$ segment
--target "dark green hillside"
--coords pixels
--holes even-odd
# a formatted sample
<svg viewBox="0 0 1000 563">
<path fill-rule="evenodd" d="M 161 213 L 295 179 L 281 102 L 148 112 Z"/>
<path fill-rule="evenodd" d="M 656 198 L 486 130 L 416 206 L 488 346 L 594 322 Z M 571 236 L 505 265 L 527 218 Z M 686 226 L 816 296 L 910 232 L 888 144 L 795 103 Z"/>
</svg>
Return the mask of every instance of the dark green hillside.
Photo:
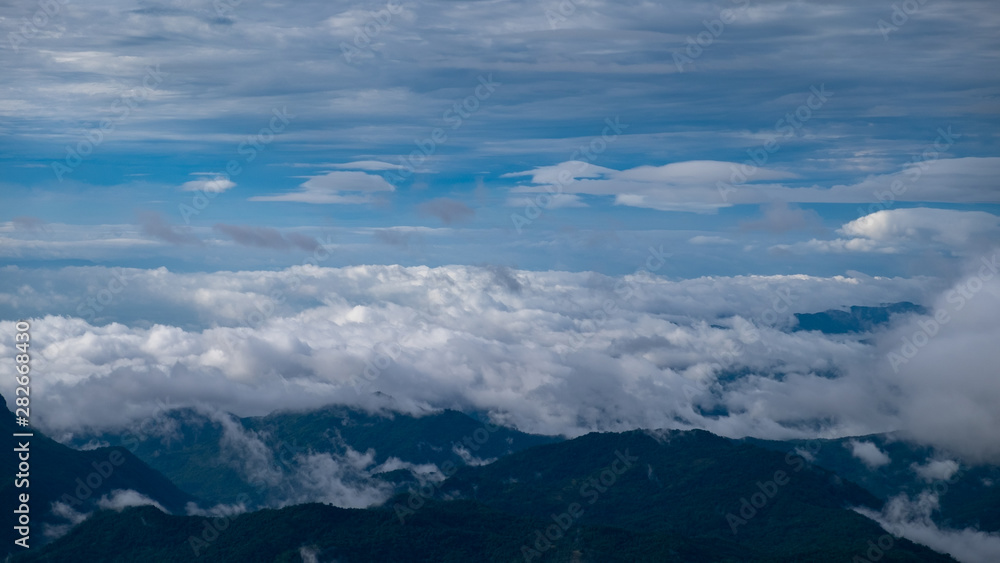
<svg viewBox="0 0 1000 563">
<path fill-rule="evenodd" d="M 857 483 L 881 498 L 886 499 L 902 493 L 913 496 L 923 491 L 933 491 L 939 494 L 940 510 L 931 515 L 939 526 L 955 528 L 976 527 L 984 531 L 1000 531 L 1000 467 L 988 465 L 971 466 L 963 464 L 958 471 L 947 480 L 923 479 L 913 468 L 927 465 L 929 460 L 956 460 L 955 456 L 936 451 L 932 447 L 915 445 L 891 434 L 874 435 L 827 440 L 795 441 L 773 441 L 746 439 L 746 442 L 782 452 L 808 447 L 814 452 L 815 463 Z M 874 443 L 892 460 L 883 466 L 870 468 L 852 454 L 850 443 L 855 440 Z"/>
<path fill-rule="evenodd" d="M 94 509 L 95 501 L 117 489 L 134 490 L 158 502 L 169 510 L 183 514 L 185 504 L 196 499 L 179 489 L 161 474 L 148 466 L 124 448 L 118 447 L 79 451 L 58 443 L 36 430 L 30 430 L 35 436 L 19 440 L 30 440 L 28 461 L 30 466 L 27 488 L 14 486 L 18 460 L 13 452 L 19 441 L 11 434 L 25 431 L 15 424 L 15 416 L 5 408 L 0 413 L 0 431 L 4 435 L 5 467 L 0 495 L 5 509 L 12 510 L 19 505 L 17 501 L 19 495 L 26 492 L 29 496 L 31 531 L 29 545 L 36 546 L 43 543 L 45 524 L 66 524 L 66 520 L 51 514 L 52 503 L 61 500 L 83 514 Z M 5 553 L 23 549 L 12 544 L 18 536 L 11 525 L 4 525 L 2 535 Z M 12 514 L 7 521 L 14 520 Z"/>
<path fill-rule="evenodd" d="M 801 458 L 721 438 L 702 431 L 657 433 L 658 439 L 640 431 L 617 434 L 590 434 L 574 440 L 529 449 L 504 458 L 488 466 L 463 468 L 442 488 L 446 494 L 475 499 L 506 513 L 541 517 L 566 510 L 569 503 L 579 503 L 585 511 L 578 521 L 585 525 L 603 525 L 644 532 L 666 532 L 684 537 L 734 543 L 762 558 L 771 557 L 817 561 L 851 557 L 867 549 L 867 541 L 885 533 L 878 525 L 850 510 L 850 506 L 880 507 L 881 501 L 867 491 L 825 469 L 807 466 Z M 632 460 L 632 466 L 613 478 L 610 487 L 595 481 L 607 468 L 622 469 L 619 452 Z M 935 557 L 926 550 L 902 541 L 892 555 L 905 561 L 907 556 Z M 756 499 L 763 507 L 748 506 L 754 494 L 771 492 Z M 746 523 L 727 518 L 730 514 Z"/>
<path fill-rule="evenodd" d="M 296 455 L 310 452 L 343 454 L 348 447 L 361 452 L 375 450 L 375 463 L 380 464 L 392 457 L 416 464 L 433 463 L 439 466 L 446 462 L 459 466 L 466 464 L 453 448 L 459 443 L 471 455 L 479 459 L 493 459 L 531 446 L 558 441 L 558 438 L 526 434 L 509 428 L 487 426 L 460 412 L 447 410 L 420 417 L 395 413 L 374 414 L 345 407 L 329 407 L 315 411 L 296 413 L 277 413 L 263 417 L 231 418 L 236 427 L 263 441 L 269 449 L 271 466 L 276 471 L 286 472 L 296 470 Z M 170 428 L 174 431 L 163 437 L 142 429 L 133 432 L 78 437 L 79 444 L 95 439 L 129 447 L 139 457 L 171 479 L 175 484 L 210 503 L 231 503 L 242 495 L 249 495 L 253 503 L 267 506 L 270 492 L 254 486 L 236 469 L 240 451 L 225 452 L 222 446 L 224 432 L 221 422 L 186 408 L 164 414 L 158 426 Z M 396 476 L 395 481 L 407 481 Z"/>
<path fill-rule="evenodd" d="M 879 507 L 878 498 L 827 470 L 806 466 L 802 459 L 748 444 L 740 444 L 701 431 L 644 433 L 638 431 L 619 434 L 592 434 L 568 441 L 532 447 L 509 455 L 488 466 L 466 466 L 426 499 L 402 493 L 380 508 L 349 510 L 314 504 L 248 513 L 232 519 L 214 520 L 218 533 L 205 518 L 165 515 L 151 506 L 97 514 L 51 545 L 15 559 L 22 562 L 125 561 L 299 562 L 310 552 L 323 561 L 346 563 L 397 561 L 402 562 L 529 561 L 556 562 L 844 562 L 864 553 L 886 532 L 846 507 L 857 505 Z M 945 562 L 953 560 L 904 540 L 896 540 L 879 561 Z M 761 505 L 737 525 L 727 520 L 727 513 L 739 515 L 745 498 Z"/>
<path fill-rule="evenodd" d="M 433 503 L 419 511 L 406 525 L 400 525 L 393 513 L 385 510 L 350 510 L 315 504 L 300 505 L 279 510 L 264 510 L 217 522 L 222 531 L 203 544 L 191 539 L 205 533 L 205 518 L 169 516 L 151 507 L 99 513 L 47 548 L 15 559 L 18 563 L 84 561 L 90 563 L 143 561 L 153 563 L 207 561 L 215 563 L 302 562 L 301 548 L 311 549 L 321 560 L 348 563 L 416 562 L 523 561 L 522 544 L 538 530 L 551 522 L 500 514 L 474 502 Z M 726 550 L 660 535 L 632 533 L 624 530 L 586 527 L 571 531 L 565 542 L 558 543 L 532 561 L 550 562 L 595 561 L 614 563 L 657 563 L 709 561 Z"/>
</svg>

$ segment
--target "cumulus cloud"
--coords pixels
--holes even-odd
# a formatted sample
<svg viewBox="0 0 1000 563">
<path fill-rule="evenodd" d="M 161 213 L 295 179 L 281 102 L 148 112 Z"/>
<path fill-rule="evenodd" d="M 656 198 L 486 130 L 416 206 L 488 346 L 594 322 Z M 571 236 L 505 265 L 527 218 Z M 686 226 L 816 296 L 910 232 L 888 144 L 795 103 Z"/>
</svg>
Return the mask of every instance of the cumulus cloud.
<svg viewBox="0 0 1000 563">
<path fill-rule="evenodd" d="M 499 286 L 504 288 L 509 291 L 517 293 L 521 291 L 523 286 L 515 271 L 508 267 L 500 265 L 487 265 L 483 267 L 493 273 L 493 281 Z"/>
<path fill-rule="evenodd" d="M 283 194 L 250 197 L 250 201 L 274 202 L 294 202 L 318 204 L 347 204 L 366 203 L 374 201 L 373 194 L 380 192 L 392 192 L 395 188 L 381 176 L 358 171 L 333 171 L 322 175 L 313 177 L 302 184 L 298 190 Z"/>
<path fill-rule="evenodd" d="M 213 229 L 229 237 L 237 243 L 245 246 L 276 249 L 282 250 L 292 248 L 297 248 L 308 251 L 312 251 L 320 245 L 315 238 L 297 233 L 290 233 L 284 234 L 275 229 L 265 227 L 219 224 L 214 225 Z"/>
<path fill-rule="evenodd" d="M 965 211 L 931 208 L 910 208 L 878 211 L 845 223 L 837 232 L 847 237 L 828 240 L 813 239 L 788 245 L 777 245 L 772 248 L 781 251 L 838 253 L 844 252 L 879 253 L 893 253 L 933 251 L 944 254 L 966 255 L 985 252 L 1000 236 L 1000 217 L 983 211 Z"/>
<path fill-rule="evenodd" d="M 392 409 L 412 412 L 445 407 L 491 411 L 498 420 L 531 432 L 576 435 L 591 431 L 665 427 L 704 428 L 729 436 L 756 435 L 775 438 L 850 435 L 897 429 L 902 402 L 918 393 L 905 380 L 885 382 L 885 375 L 862 370 L 879 358 L 877 349 L 858 338 L 829 338 L 817 332 L 786 332 L 795 312 L 815 312 L 850 304 L 875 305 L 896 299 L 925 303 L 933 298 L 926 280 L 793 276 L 755 276 L 671 281 L 641 273 L 617 278 L 590 273 L 516 271 L 508 268 L 363 266 L 338 269 L 303 266 L 277 272 L 176 273 L 163 270 L 127 270 L 129 286 L 106 311 L 110 323 L 95 326 L 79 318 L 48 316 L 33 321 L 33 341 L 38 345 L 37 369 L 48 374 L 38 385 L 38 425 L 58 436 L 75 429 L 120 426 L 155 411 L 162 396 L 178 407 L 208 405 L 242 415 L 258 415 L 282 408 L 312 408 L 331 403 L 365 405 L 377 390 L 393 397 Z M 281 478 L 253 437 L 234 433 L 230 450 L 245 474 L 267 482 Z M 64 292 L 68 284 L 102 279 L 102 269 L 72 268 L 46 274 L 56 292 Z M 992 444 L 993 427 L 968 420 L 963 431 Z M 96 408 L 114 396 L 123 409 Z M 369 385 L 360 395 L 356 384 L 360 378 Z M 9 394 L 9 383 L 0 378 L 0 389 Z"/>
<path fill-rule="evenodd" d="M 930 310 L 927 315 L 914 315 L 876 336 L 876 345 L 879 355 L 871 370 L 900 388 L 899 425 L 901 434 L 961 455 L 965 460 L 975 462 L 1000 462 L 1000 448 L 994 428 L 1000 427 L 1000 380 L 994 376 L 1000 358 L 995 344 L 1000 341 L 1000 325 L 995 321 L 1000 312 L 1000 250 L 970 259 L 962 268 L 956 280 L 928 303 Z"/>
<path fill-rule="evenodd" d="M 888 455 L 879 449 L 878 446 L 871 442 L 852 440 L 847 444 L 850 448 L 853 456 L 860 460 L 870 469 L 874 469 L 889 464 L 891 460 Z"/>
<path fill-rule="evenodd" d="M 987 212 L 975 211 L 963 211 L 928 208 L 913 208 L 911 209 L 883 210 L 860 218 L 845 224 L 839 231 L 844 235 L 871 240 L 883 245 L 905 244 L 916 245 L 926 245 L 930 244 L 959 249 L 967 248 L 970 244 L 981 241 L 995 241 L 1000 235 L 1000 217 Z"/>
</svg>

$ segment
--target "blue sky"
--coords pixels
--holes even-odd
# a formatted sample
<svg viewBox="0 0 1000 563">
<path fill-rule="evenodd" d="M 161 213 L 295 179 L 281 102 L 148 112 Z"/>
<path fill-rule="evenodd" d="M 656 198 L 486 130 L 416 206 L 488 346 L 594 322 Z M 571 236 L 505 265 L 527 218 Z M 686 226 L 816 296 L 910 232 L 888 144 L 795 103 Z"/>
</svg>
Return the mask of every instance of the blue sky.
<svg viewBox="0 0 1000 563">
<path fill-rule="evenodd" d="M 283 267 L 303 262 L 309 250 L 280 242 L 288 232 L 337 243 L 331 264 L 496 264 L 534 270 L 632 272 L 650 245 L 663 245 L 674 257 L 664 275 L 685 278 L 708 274 L 781 273 L 913 275 L 927 265 L 925 239 L 847 247 L 820 243 L 847 239 L 837 229 L 869 212 L 924 207 L 998 214 L 1000 195 L 994 183 L 1000 164 L 996 141 L 998 99 L 996 16 L 988 2 L 924 2 L 903 21 L 890 4 L 847 2 L 832 6 L 794 2 L 405 2 L 272 4 L 223 1 L 59 3 L 52 16 L 30 2 L 4 8 L 0 156 L 1 263 L 27 265 L 87 264 L 166 267 L 187 271 Z M 905 181 L 894 201 L 880 208 L 877 198 L 897 179 Z M 538 218 L 516 229 L 530 202 L 544 203 Z M 733 170 L 749 162 L 757 166 L 742 184 L 732 182 Z M 931 250 L 945 265 L 961 251 L 942 245 Z M 219 191 L 196 215 L 198 188 Z M 559 166 L 572 172 L 568 182 L 553 186 Z M 562 191 L 555 200 L 537 199 L 547 188 Z M 894 224 L 910 220 L 895 213 L 879 220 Z M 903 175 L 920 160 L 921 177 Z M 734 185 L 724 198 L 719 181 Z"/>
</svg>

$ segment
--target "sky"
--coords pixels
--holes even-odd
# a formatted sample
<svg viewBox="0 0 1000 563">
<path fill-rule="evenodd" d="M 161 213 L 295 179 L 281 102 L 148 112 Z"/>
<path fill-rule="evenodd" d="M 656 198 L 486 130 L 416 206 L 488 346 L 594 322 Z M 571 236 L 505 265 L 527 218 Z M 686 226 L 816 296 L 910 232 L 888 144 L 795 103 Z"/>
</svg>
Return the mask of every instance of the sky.
<svg viewBox="0 0 1000 563">
<path fill-rule="evenodd" d="M 44 267 L 95 265 L 168 268 L 185 271 L 277 269 L 303 263 L 314 240 L 336 242 L 332 266 L 363 264 L 442 265 L 491 263 L 522 269 L 632 273 L 649 244 L 662 245 L 675 255 L 661 275 L 674 276 L 866 272 L 870 275 L 915 275 L 933 258 L 953 267 L 954 249 L 913 236 L 907 249 L 863 233 L 842 233 L 845 224 L 881 209 L 894 213 L 883 221 L 932 236 L 986 236 L 984 232 L 933 233 L 956 226 L 905 212 L 918 207 L 998 214 L 996 123 L 997 17 L 989 2 L 923 2 L 909 15 L 877 2 L 843 2 L 832 6 L 799 2 L 505 2 L 273 3 L 232 0 L 80 3 L 58 0 L 54 3 L 5 2 L 0 12 L 3 37 L 0 156 L 0 259 L 5 264 Z"/>
<path fill-rule="evenodd" d="M 446 407 L 479 413 L 526 431 L 569 436 L 630 428 L 704 428 L 723 436 L 776 438 L 858 436 L 883 431 L 938 448 L 941 464 L 1000 463 L 1000 382 L 997 378 L 1000 301 L 1000 149 L 998 143 L 1000 14 L 992 2 L 615 1 L 337 2 L 241 0 L 105 1 L 0 2 L 0 345 L 13 347 L 16 320 L 32 323 L 35 425 L 66 441 L 78 432 L 123 427 L 173 406 L 223 410 L 244 416 L 337 402 L 418 413 Z M 926 313 L 899 316 L 872 334 L 832 335 L 794 330 L 795 314 L 899 302 L 918 303 Z M 11 401 L 13 367 L 2 364 L 0 390 Z"/>
</svg>

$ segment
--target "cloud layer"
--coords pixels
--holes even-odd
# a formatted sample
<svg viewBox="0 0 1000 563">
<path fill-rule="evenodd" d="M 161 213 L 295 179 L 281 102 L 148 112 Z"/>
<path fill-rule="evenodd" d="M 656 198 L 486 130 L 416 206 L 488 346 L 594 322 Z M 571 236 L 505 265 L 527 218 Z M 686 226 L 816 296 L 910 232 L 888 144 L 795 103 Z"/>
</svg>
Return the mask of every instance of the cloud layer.
<svg viewBox="0 0 1000 563">
<path fill-rule="evenodd" d="M 575 436 L 589 431 L 647 427 L 703 428 L 728 436 L 752 435 L 775 438 L 852 435 L 895 430 L 973 461 L 1000 460 L 1000 441 L 996 434 L 1000 389 L 989 367 L 996 363 L 996 314 L 1000 307 L 1000 277 L 983 279 L 978 268 L 944 289 L 927 279 L 784 276 L 758 276 L 670 281 L 644 273 L 614 278 L 591 273 L 529 272 L 503 268 L 363 266 L 335 269 L 305 266 L 274 272 L 179 274 L 166 271 L 72 268 L 46 273 L 52 294 L 21 295 L 19 299 L 54 305 L 69 286 L 107 288 L 116 275 L 128 283 L 101 312 L 101 325 L 62 315 L 33 320 L 38 390 L 36 421 L 58 436 L 80 426 L 117 427 L 147 415 L 164 396 L 176 405 L 210 405 L 244 415 L 262 414 L 275 409 L 313 407 L 332 402 L 366 405 L 376 390 L 394 397 L 394 408 L 409 411 L 445 407 L 491 411 L 498 420 L 532 432 Z M 898 319 L 889 329 L 872 336 L 826 336 L 816 332 L 788 332 L 795 320 L 791 314 L 906 299 L 932 307 L 929 316 Z M 913 336 L 934 321 L 939 328 L 926 338 Z M 936 316 L 941 310 L 950 313 L 946 323 Z M 103 408 L 110 400 L 123 408 Z"/>
</svg>

